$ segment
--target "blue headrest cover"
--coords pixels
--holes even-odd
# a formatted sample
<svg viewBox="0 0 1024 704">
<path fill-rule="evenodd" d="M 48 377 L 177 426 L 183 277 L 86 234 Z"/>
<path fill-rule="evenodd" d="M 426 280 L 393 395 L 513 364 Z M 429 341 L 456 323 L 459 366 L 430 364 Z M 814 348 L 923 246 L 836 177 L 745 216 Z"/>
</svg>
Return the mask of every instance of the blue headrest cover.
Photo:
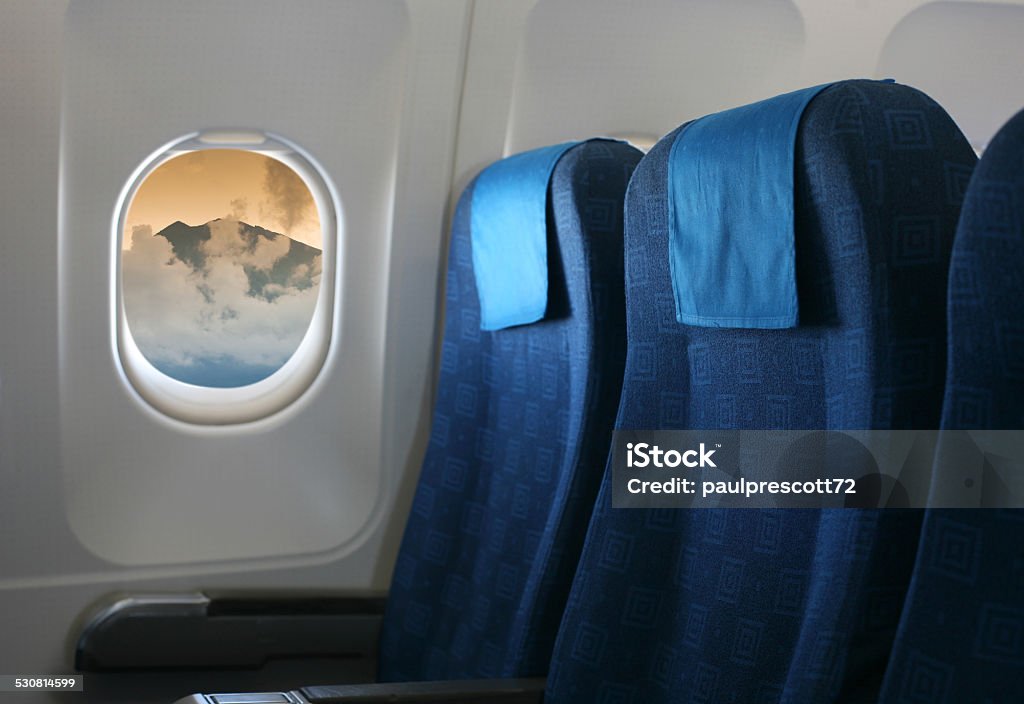
<svg viewBox="0 0 1024 704">
<path fill-rule="evenodd" d="M 569 142 L 517 154 L 499 161 L 488 167 L 477 177 L 472 194 L 470 223 L 473 266 L 480 306 L 481 330 L 491 331 L 534 322 L 545 317 L 548 297 L 547 222 L 546 213 L 548 185 L 558 160 L 578 142 Z"/>
<path fill-rule="evenodd" d="M 668 167 L 669 225 L 669 255 L 677 321 L 690 326 L 774 329 L 795 327 L 799 322 L 795 265 L 794 201 L 796 136 L 805 107 L 828 83 L 697 119 L 681 129 L 671 148 Z"/>
</svg>

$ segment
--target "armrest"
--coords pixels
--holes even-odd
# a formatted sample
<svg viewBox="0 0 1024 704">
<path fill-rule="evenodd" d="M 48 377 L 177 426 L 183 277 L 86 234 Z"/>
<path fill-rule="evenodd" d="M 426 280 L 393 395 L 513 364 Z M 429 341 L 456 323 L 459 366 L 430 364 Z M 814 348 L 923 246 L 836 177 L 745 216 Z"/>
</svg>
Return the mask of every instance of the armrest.
<svg viewBox="0 0 1024 704">
<path fill-rule="evenodd" d="M 176 594 L 168 595 L 124 595 L 104 605 L 86 623 L 76 644 L 76 670 L 90 672 L 161 668 L 259 668 L 272 658 L 334 657 L 361 658 L 374 656 L 384 607 L 383 598 L 295 594 L 212 596 L 201 594 Z"/>
<path fill-rule="evenodd" d="M 239 694 L 198 694 L 179 700 L 174 704 L 493 704 L 542 704 L 546 682 L 545 678 L 524 678 L 518 679 L 467 680 L 369 684 L 307 687 L 291 692 Z"/>
</svg>

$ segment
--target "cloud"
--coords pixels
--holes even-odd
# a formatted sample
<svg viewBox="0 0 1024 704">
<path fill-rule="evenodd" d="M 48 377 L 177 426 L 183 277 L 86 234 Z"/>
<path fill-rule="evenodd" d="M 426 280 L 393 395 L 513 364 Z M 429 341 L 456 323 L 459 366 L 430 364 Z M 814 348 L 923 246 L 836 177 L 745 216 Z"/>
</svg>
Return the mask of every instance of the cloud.
<svg viewBox="0 0 1024 704">
<path fill-rule="evenodd" d="M 198 245 L 204 255 L 201 266 L 191 266 L 177 258 L 169 241 L 146 225 L 133 228 L 130 249 L 123 251 L 123 296 L 129 327 L 140 350 L 155 366 L 183 380 L 210 385 L 236 385 L 231 379 L 246 383 L 265 376 L 284 363 L 300 343 L 315 309 L 320 277 L 320 253 L 311 261 L 288 268 L 291 240 L 282 236 L 271 238 L 246 229 L 236 220 L 220 220 L 209 223 L 209 238 Z M 254 296 L 252 281 L 254 276 L 266 279 L 265 290 Z M 258 369 L 254 379 L 239 373 L 239 367 Z"/>
<path fill-rule="evenodd" d="M 247 237 L 242 231 L 240 222 L 236 220 L 220 219 L 207 224 L 210 230 L 210 239 L 200 245 L 207 262 L 207 268 L 222 268 L 225 263 L 229 264 L 230 268 L 251 267 L 258 269 L 269 270 L 282 258 L 288 254 L 291 241 L 285 237 L 270 238 L 258 236 Z"/>
<path fill-rule="evenodd" d="M 265 166 L 264 189 L 266 197 L 266 203 L 261 209 L 260 217 L 275 222 L 280 232 L 287 235 L 306 223 L 315 212 L 315 206 L 309 189 L 295 171 L 285 164 L 275 159 L 266 159 Z"/>
<path fill-rule="evenodd" d="M 228 217 L 234 220 L 245 220 L 248 216 L 248 199 L 244 197 L 232 199 L 229 204 L 232 210 Z"/>
</svg>

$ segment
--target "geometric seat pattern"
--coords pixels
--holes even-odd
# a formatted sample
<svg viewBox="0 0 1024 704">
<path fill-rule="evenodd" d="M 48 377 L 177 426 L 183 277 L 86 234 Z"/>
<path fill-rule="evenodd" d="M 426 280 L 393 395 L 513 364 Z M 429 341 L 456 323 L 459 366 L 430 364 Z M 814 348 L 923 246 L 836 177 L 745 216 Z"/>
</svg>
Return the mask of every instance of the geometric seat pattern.
<svg viewBox="0 0 1024 704">
<path fill-rule="evenodd" d="M 627 361 L 617 427 L 624 429 L 802 429 L 935 428 L 939 422 L 944 378 L 946 273 L 964 186 L 977 160 L 951 118 L 927 96 L 903 85 L 848 80 L 821 91 L 805 109 L 796 141 L 794 198 L 799 326 L 785 331 L 691 327 L 676 323 L 668 256 L 668 159 L 677 131 L 662 139 L 639 164 L 628 189 L 626 211 Z M 735 509 L 663 510 L 611 508 L 610 476 L 605 476 L 555 649 L 545 701 L 550 704 L 795 703 L 870 700 L 877 695 L 912 570 L 922 512 L 889 510 Z"/>
<path fill-rule="evenodd" d="M 604 468 L 620 392 L 625 353 L 624 293 L 622 265 L 623 204 L 626 185 L 642 153 L 622 143 L 592 140 L 567 150 L 551 174 L 548 202 L 548 309 L 543 321 L 491 332 L 480 330 L 480 308 L 473 270 L 470 231 L 473 184 L 461 196 L 453 224 L 446 284 L 446 313 L 437 396 L 430 439 L 393 576 L 381 638 L 379 672 L 380 681 L 459 679 L 544 675 Z"/>
<path fill-rule="evenodd" d="M 1024 511 L 993 509 L 930 510 L 926 517 L 914 577 L 881 699 L 890 704 L 918 702 L 1024 702 Z M 1022 111 L 995 136 L 981 159 L 969 184 L 952 257 L 949 290 L 949 364 L 942 427 L 949 429 L 1024 429 L 1024 115 Z"/>
</svg>

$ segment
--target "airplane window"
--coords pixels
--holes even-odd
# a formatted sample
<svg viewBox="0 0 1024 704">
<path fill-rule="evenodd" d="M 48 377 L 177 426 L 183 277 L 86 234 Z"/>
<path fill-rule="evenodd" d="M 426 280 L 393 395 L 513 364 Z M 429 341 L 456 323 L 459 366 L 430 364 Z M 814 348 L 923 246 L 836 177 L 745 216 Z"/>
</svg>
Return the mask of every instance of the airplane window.
<svg viewBox="0 0 1024 704">
<path fill-rule="evenodd" d="M 185 399 L 196 390 L 208 396 L 194 399 L 206 409 L 218 398 L 209 395 L 212 390 L 231 391 L 236 406 L 246 397 L 241 388 L 261 384 L 252 391 L 263 398 L 270 382 L 286 376 L 303 361 L 288 362 L 310 346 L 309 337 L 325 337 L 313 322 L 328 316 L 317 314 L 324 269 L 325 222 L 320 205 L 330 200 L 308 163 L 277 143 L 266 149 L 240 148 L 249 142 L 235 136 L 239 148 L 206 147 L 210 140 L 203 136 L 158 156 L 133 184 L 120 217 L 120 280 L 121 324 L 119 342 L 128 375 L 151 401 L 164 388 Z M 200 420 L 229 423 L 224 415 Z"/>
<path fill-rule="evenodd" d="M 152 171 L 140 185 L 126 214 L 122 250 L 124 307 L 130 331 L 143 356 L 158 370 L 180 381 L 201 386 L 232 387 L 254 383 L 271 375 L 294 353 L 311 320 L 322 271 L 322 247 L 319 217 L 312 194 L 299 175 L 287 165 L 267 155 L 236 149 L 197 150 L 171 158 Z"/>
</svg>

